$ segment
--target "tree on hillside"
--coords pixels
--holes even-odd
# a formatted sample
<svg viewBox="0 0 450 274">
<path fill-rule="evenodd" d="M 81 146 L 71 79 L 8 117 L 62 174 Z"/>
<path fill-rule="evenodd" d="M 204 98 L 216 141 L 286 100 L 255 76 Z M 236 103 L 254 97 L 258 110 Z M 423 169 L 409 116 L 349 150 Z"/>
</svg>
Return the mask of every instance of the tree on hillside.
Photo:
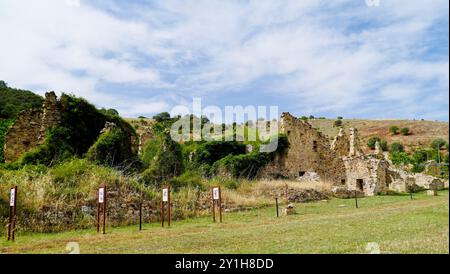
<svg viewBox="0 0 450 274">
<path fill-rule="evenodd" d="M 336 127 L 341 127 L 343 124 L 342 120 L 338 120 L 334 121 L 334 122 L 333 126 Z"/>
<path fill-rule="evenodd" d="M 40 96 L 35 94 L 30 91 L 16 89 L 8 87 L 4 81 L 0 81 L 0 118 L 8 119 L 16 117 L 18 113 L 24 110 L 32 108 L 39 108 L 42 106 L 43 98 Z"/>
<path fill-rule="evenodd" d="M 2 80 L 0 80 L 0 89 L 6 89 L 8 87 L 6 82 Z"/>
<path fill-rule="evenodd" d="M 107 109 L 104 108 L 100 109 L 100 112 L 108 116 L 113 116 L 111 117 L 118 116 L 119 116 L 119 112 L 117 110 L 113 109 Z"/>
<path fill-rule="evenodd" d="M 441 149 L 447 145 L 447 143 L 444 139 L 440 138 L 436 138 L 438 139 L 434 139 L 431 144 L 431 148 L 434 149 L 439 149 L 437 148 Z"/>
<path fill-rule="evenodd" d="M 390 151 L 391 153 L 400 152 L 404 152 L 404 147 L 402 143 L 398 142 L 393 142 L 395 143 L 392 143 L 390 147 Z"/>
<path fill-rule="evenodd" d="M 153 115 L 153 119 L 157 121 L 158 122 L 167 121 L 165 120 L 170 120 L 170 114 L 167 112 L 164 112 L 157 114 L 154 116 Z"/>
<path fill-rule="evenodd" d="M 397 135 L 399 131 L 399 127 L 397 126 L 392 126 L 389 128 L 389 132 L 394 135 Z"/>
<path fill-rule="evenodd" d="M 380 146 L 383 151 L 387 151 L 388 149 L 388 145 L 386 140 L 382 140 L 380 137 L 376 136 L 372 137 L 368 140 L 367 145 L 370 149 L 374 150 L 375 148 L 376 142 L 378 142 Z"/>
<path fill-rule="evenodd" d="M 401 129 L 402 136 L 403 134 L 405 136 L 410 134 L 410 129 L 407 127 L 405 127 Z"/>
<path fill-rule="evenodd" d="M 338 116 L 337 118 L 338 120 L 342 120 L 344 118 L 342 116 Z"/>
</svg>

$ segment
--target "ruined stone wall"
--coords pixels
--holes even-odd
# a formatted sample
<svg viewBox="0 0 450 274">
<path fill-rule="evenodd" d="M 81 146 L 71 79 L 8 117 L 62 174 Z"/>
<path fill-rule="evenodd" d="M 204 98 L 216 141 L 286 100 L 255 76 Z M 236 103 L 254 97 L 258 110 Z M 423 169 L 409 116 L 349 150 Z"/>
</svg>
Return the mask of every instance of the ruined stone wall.
<svg viewBox="0 0 450 274">
<path fill-rule="evenodd" d="M 13 162 L 19 159 L 21 155 L 43 143 L 46 131 L 51 127 L 57 125 L 60 121 L 60 113 L 58 108 L 58 104 L 56 96 L 54 92 L 45 93 L 45 98 L 42 109 L 26 110 L 20 113 L 19 114 L 14 123 L 8 131 L 5 137 L 5 145 L 4 149 L 5 153 L 5 162 L 8 163 Z"/>
<path fill-rule="evenodd" d="M 344 157 L 349 155 L 350 149 L 350 145 L 349 138 L 342 128 L 341 128 L 338 134 L 333 140 L 331 146 L 331 150 L 341 157 Z"/>
<path fill-rule="evenodd" d="M 61 119 L 60 111 L 59 110 L 57 98 L 55 93 L 53 92 L 49 92 L 45 94 L 45 100 L 44 100 L 42 108 L 43 112 L 40 132 L 38 137 L 40 145 L 41 144 L 42 144 L 45 138 L 45 135 L 48 129 L 60 123 Z"/>
<path fill-rule="evenodd" d="M 4 149 L 5 161 L 6 163 L 10 163 L 16 160 L 25 152 L 37 146 L 39 142 L 38 138 L 41 128 L 42 110 L 26 110 L 19 113 L 19 114 L 14 123 L 8 131 L 5 137 L 5 145 Z"/>
<path fill-rule="evenodd" d="M 283 113 L 280 122 L 280 132 L 287 135 L 289 143 L 289 149 L 283 154 L 277 155 L 274 161 L 268 165 L 262 173 L 264 176 L 297 178 L 308 172 L 313 172 L 317 173 L 322 181 L 328 181 L 336 183 L 342 182 L 346 177 L 344 164 L 342 158 L 330 149 L 330 144 L 326 136 L 323 135 L 308 123 L 294 117 L 288 113 Z"/>
<path fill-rule="evenodd" d="M 366 158 L 362 156 L 360 157 L 348 157 L 344 158 L 346 170 L 347 179 L 346 185 L 351 190 L 358 190 L 364 192 L 365 195 L 370 196 L 387 192 L 389 179 L 388 178 L 388 170 L 389 166 L 387 161 L 374 158 Z"/>
</svg>

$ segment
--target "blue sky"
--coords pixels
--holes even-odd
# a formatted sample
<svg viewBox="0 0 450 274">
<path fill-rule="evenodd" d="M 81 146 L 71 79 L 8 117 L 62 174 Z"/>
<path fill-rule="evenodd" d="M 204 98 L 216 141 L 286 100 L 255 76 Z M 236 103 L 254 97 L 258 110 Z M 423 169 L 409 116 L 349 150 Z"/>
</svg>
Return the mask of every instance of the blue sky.
<svg viewBox="0 0 450 274">
<path fill-rule="evenodd" d="M 42 0 L 38 1 L 0 0 L 0 31 L 2 38 L 0 57 L 0 77 L 11 86 L 33 90 L 41 94 L 49 90 L 72 93 L 87 98 L 99 107 L 115 108 L 126 117 L 149 116 L 160 111 L 170 111 L 175 105 L 184 104 L 190 106 L 193 97 L 202 97 L 203 104 L 226 105 L 278 105 L 280 111 L 288 111 L 298 116 L 303 115 L 355 118 L 405 118 L 410 119 L 449 120 L 449 9 L 447 0 L 414 1 L 408 0 L 379 0 L 379 5 L 368 5 L 365 0 L 223 1 L 174 1 L 170 0 L 156 1 L 137 0 L 133 1 Z"/>
</svg>

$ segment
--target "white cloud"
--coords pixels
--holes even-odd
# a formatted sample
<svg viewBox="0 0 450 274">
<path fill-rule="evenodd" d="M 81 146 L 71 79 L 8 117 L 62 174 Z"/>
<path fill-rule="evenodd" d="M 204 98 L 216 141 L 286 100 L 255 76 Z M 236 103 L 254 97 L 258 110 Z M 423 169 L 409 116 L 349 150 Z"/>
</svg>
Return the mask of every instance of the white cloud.
<svg viewBox="0 0 450 274">
<path fill-rule="evenodd" d="M 83 96 L 99 105 L 117 107 L 123 115 L 136 115 L 167 110 L 173 105 L 194 96 L 211 96 L 227 99 L 229 91 L 235 91 L 234 96 L 241 98 L 243 105 L 253 103 L 244 93 L 251 88 L 262 88 L 261 92 L 276 94 L 305 113 L 340 113 L 378 117 L 381 110 L 391 111 L 390 102 L 397 102 L 397 116 L 408 117 L 418 115 L 430 118 L 448 119 L 448 104 L 441 103 L 441 113 L 429 105 L 437 98 L 448 98 L 448 53 L 440 53 L 439 58 L 427 59 L 427 52 L 443 42 L 448 50 L 448 38 L 430 32 L 439 23 L 448 22 L 448 4 L 447 0 L 423 1 L 381 1 L 378 7 L 368 7 L 363 0 L 318 1 L 314 0 L 296 1 L 194 1 L 154 1 L 130 3 L 103 1 L 90 2 L 49 0 L 35 1 L 0 0 L 0 32 L 7 38 L 0 52 L 0 77 L 16 87 L 70 91 Z M 434 95 L 421 102 L 421 107 L 417 108 L 415 100 L 431 89 Z"/>
</svg>

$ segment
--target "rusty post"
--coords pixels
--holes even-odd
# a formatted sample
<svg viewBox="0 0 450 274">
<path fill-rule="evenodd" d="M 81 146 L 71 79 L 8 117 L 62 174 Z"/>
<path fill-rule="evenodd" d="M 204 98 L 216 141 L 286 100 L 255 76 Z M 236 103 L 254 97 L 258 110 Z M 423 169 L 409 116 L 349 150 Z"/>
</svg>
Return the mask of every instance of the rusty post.
<svg viewBox="0 0 450 274">
<path fill-rule="evenodd" d="M 139 207 L 139 229 L 141 232 L 142 228 L 142 202 L 141 200 Z"/>
<path fill-rule="evenodd" d="M 170 228 L 171 216 L 171 211 L 170 196 L 170 186 L 167 187 L 168 196 L 168 200 L 167 204 L 168 210 L 168 225 Z"/>
<path fill-rule="evenodd" d="M 219 201 L 218 199 L 219 207 L 220 223 L 222 223 L 222 203 L 221 194 L 221 190 L 220 186 L 218 187 L 219 191 Z"/>
<path fill-rule="evenodd" d="M 276 207 L 276 211 L 277 219 L 279 216 L 279 209 L 278 202 L 278 198 L 275 198 Z"/>
<path fill-rule="evenodd" d="M 106 234 L 106 211 L 107 195 L 107 190 L 106 185 L 104 185 L 103 202 L 103 234 Z"/>
<path fill-rule="evenodd" d="M 162 223 L 162 227 L 164 227 L 164 216 L 165 218 L 164 209 L 164 203 L 162 200 L 161 205 L 161 211 Z"/>
<path fill-rule="evenodd" d="M 101 231 L 100 230 L 100 209 L 99 194 L 99 190 L 97 190 L 97 232 Z"/>
<path fill-rule="evenodd" d="M 15 239 L 16 221 L 16 212 L 17 196 L 18 198 L 17 191 L 17 186 L 15 186 L 14 189 L 15 189 L 14 194 L 14 201 L 13 210 L 12 227 L 12 241 L 16 240 Z"/>
<path fill-rule="evenodd" d="M 216 222 L 215 217 L 215 206 L 214 195 L 213 190 L 214 192 L 214 188 L 211 188 L 211 196 L 212 208 L 213 220 L 214 224 Z"/>
</svg>

